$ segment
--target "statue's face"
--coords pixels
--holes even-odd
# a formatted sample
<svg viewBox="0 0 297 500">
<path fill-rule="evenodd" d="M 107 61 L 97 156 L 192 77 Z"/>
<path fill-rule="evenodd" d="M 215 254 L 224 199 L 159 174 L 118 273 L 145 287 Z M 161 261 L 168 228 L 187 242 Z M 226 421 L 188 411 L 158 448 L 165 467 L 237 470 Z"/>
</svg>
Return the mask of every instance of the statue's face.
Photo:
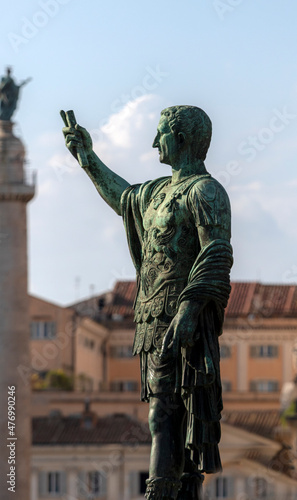
<svg viewBox="0 0 297 500">
<path fill-rule="evenodd" d="M 177 143 L 176 136 L 172 132 L 169 125 L 167 117 L 162 114 L 157 129 L 157 134 L 154 140 L 152 147 L 154 148 L 158 148 L 159 152 L 159 161 L 166 164 L 171 165 L 177 153 Z"/>
</svg>

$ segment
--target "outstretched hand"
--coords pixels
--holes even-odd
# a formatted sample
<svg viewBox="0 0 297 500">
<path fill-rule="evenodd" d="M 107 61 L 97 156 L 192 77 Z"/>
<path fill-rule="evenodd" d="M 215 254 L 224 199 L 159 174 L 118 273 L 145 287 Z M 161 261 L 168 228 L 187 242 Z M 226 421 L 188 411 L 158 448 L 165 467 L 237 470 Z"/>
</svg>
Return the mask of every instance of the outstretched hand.
<svg viewBox="0 0 297 500">
<path fill-rule="evenodd" d="M 66 146 L 74 157 L 77 159 L 77 148 L 83 148 L 86 154 L 86 155 L 92 152 L 92 140 L 90 135 L 88 131 L 84 128 L 77 124 L 73 127 L 65 127 L 62 129 L 65 139 Z"/>
<path fill-rule="evenodd" d="M 160 357 L 164 358 L 167 354 L 170 349 L 174 357 L 178 356 L 181 347 L 187 348 L 193 346 L 199 335 L 197 330 L 199 315 L 207 302 L 203 301 L 184 301 L 182 302 L 176 315 L 171 322 L 163 341 Z"/>
</svg>

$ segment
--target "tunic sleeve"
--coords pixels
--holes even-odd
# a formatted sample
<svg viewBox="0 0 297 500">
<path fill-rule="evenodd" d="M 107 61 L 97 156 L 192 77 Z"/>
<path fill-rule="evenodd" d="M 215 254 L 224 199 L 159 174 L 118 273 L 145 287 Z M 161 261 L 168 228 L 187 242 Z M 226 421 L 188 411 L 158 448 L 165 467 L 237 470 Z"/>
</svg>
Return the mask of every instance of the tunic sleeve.
<svg viewBox="0 0 297 500">
<path fill-rule="evenodd" d="M 188 207 L 194 218 L 196 226 L 200 226 L 204 227 L 209 226 L 218 226 L 230 231 L 231 219 L 231 212 L 229 199 L 227 194 L 223 187 L 214 178 L 210 177 L 195 183 L 190 190 L 188 196 Z"/>
</svg>

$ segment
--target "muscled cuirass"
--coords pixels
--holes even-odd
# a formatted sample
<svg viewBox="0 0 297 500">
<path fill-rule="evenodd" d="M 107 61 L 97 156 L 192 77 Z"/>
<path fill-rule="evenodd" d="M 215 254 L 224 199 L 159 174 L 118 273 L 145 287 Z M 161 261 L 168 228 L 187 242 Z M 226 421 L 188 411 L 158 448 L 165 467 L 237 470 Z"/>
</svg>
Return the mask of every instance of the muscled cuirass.
<svg viewBox="0 0 297 500">
<path fill-rule="evenodd" d="M 183 181 L 172 186 L 170 179 L 167 184 L 151 199 L 143 216 L 143 225 L 144 231 L 142 247 L 142 262 L 140 273 L 139 288 L 135 308 L 136 331 L 133 352 L 149 351 L 152 346 L 157 348 L 161 347 L 165 332 L 171 320 L 176 313 L 178 297 L 186 285 L 189 273 L 200 250 L 197 228 L 193 217 L 187 205 L 187 198 L 186 194 L 190 181 Z"/>
</svg>

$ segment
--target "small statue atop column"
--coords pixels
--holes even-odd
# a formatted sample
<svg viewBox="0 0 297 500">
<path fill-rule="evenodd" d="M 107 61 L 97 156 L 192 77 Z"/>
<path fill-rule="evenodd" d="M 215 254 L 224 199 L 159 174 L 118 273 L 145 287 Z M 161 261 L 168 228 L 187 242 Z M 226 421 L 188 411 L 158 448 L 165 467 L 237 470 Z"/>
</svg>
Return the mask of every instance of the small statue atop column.
<svg viewBox="0 0 297 500">
<path fill-rule="evenodd" d="M 10 121 L 11 118 L 16 108 L 19 96 L 19 92 L 20 88 L 31 80 L 31 77 L 25 80 L 19 85 L 16 84 L 11 76 L 11 69 L 8 67 L 6 70 L 6 76 L 1 77 L 0 90 L 0 120 L 6 121 Z"/>
</svg>

